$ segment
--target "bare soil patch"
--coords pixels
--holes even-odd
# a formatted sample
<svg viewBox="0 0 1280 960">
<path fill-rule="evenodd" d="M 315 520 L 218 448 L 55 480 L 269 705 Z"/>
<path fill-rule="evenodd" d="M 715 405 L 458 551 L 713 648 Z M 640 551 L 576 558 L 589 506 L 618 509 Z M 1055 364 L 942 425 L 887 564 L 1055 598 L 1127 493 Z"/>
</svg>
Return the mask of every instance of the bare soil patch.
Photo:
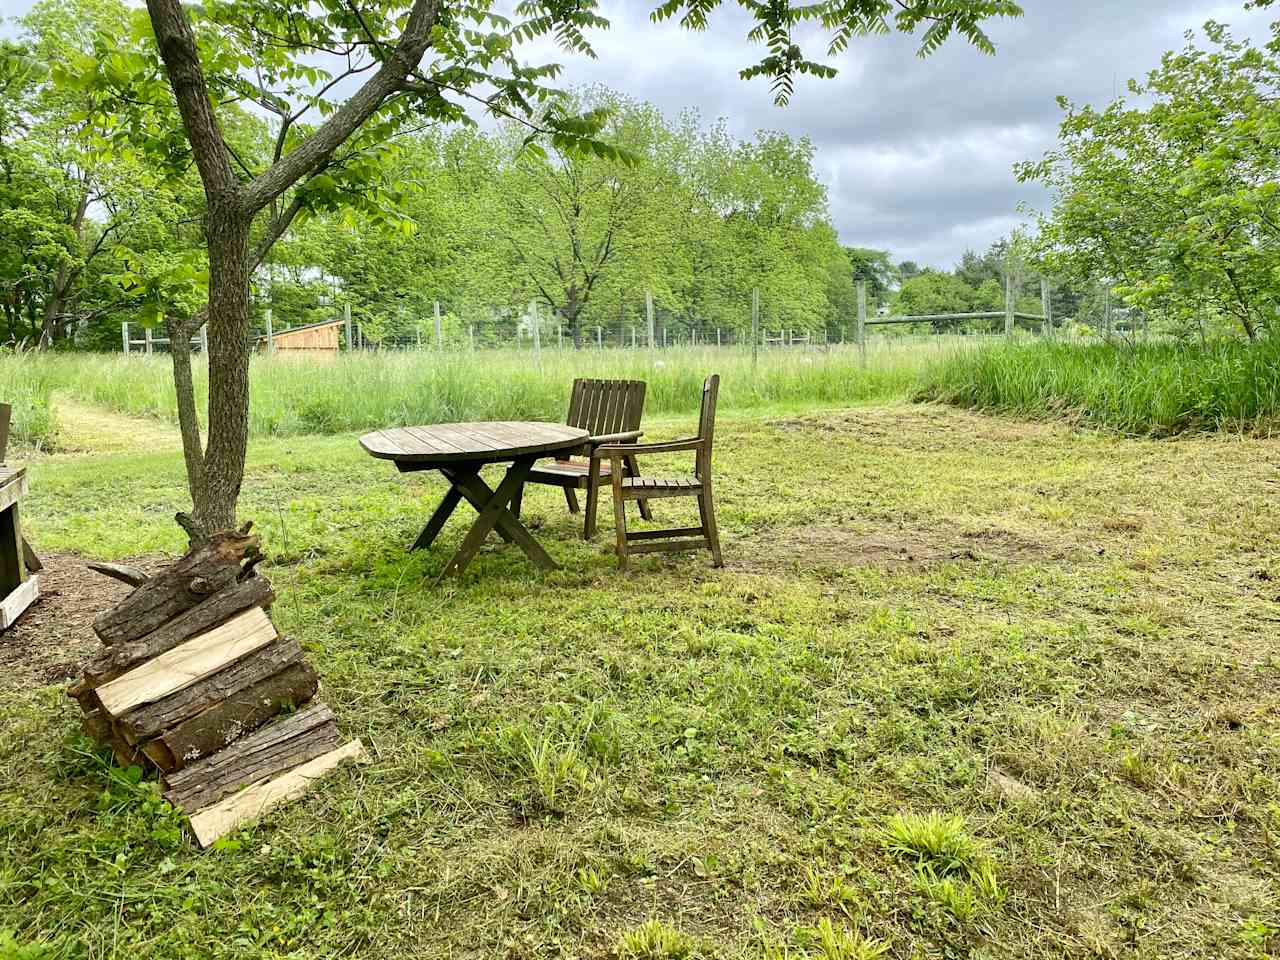
<svg viewBox="0 0 1280 960">
<path fill-rule="evenodd" d="M 911 529 L 876 530 L 868 532 L 830 525 L 810 525 L 771 531 L 741 543 L 727 565 L 756 572 L 776 571 L 781 566 L 805 569 L 835 569 L 872 566 L 892 570 L 920 569 L 946 562 L 994 560 L 1008 562 L 1028 562 L 1064 558 L 1069 554 L 1066 546 L 1041 543 L 1009 530 L 986 528 L 971 531 Z"/>
<path fill-rule="evenodd" d="M 87 567 L 85 558 L 73 553 L 39 554 L 45 569 L 39 573 L 40 597 L 9 630 L 0 633 L 0 690 L 57 683 L 76 676 L 83 660 L 99 651 L 101 646 L 92 629 L 92 622 L 99 612 L 116 603 L 131 591 L 127 585 L 92 572 Z M 131 565 L 149 571 L 163 565 L 163 558 L 144 558 L 126 561 Z"/>
</svg>

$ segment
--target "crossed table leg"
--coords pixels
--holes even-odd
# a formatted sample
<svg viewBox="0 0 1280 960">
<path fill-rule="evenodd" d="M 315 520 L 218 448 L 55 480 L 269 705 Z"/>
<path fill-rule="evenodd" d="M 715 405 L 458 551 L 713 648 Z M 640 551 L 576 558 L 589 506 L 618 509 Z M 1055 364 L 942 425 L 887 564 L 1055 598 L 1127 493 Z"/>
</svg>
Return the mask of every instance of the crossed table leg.
<svg viewBox="0 0 1280 960">
<path fill-rule="evenodd" d="M 478 516 L 461 544 L 442 572 L 441 577 L 451 574 L 461 574 L 469 564 L 490 532 L 496 528 L 505 541 L 518 544 L 534 564 L 544 570 L 557 569 L 556 564 L 509 509 L 512 501 L 519 493 L 537 457 L 523 457 L 514 461 L 496 490 L 491 489 L 479 475 L 480 465 L 460 465 L 456 467 L 441 467 L 441 473 L 452 483 L 450 488 L 411 548 L 416 550 L 430 546 L 462 499 L 466 499 L 477 511 Z"/>
</svg>

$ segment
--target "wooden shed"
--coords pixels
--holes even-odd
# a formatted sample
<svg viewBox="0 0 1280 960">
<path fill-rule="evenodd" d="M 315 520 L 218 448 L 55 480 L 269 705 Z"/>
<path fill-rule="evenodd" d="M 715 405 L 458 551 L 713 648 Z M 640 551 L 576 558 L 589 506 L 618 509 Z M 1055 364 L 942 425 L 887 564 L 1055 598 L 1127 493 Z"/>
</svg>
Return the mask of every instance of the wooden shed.
<svg viewBox="0 0 1280 960">
<path fill-rule="evenodd" d="M 294 353 L 301 355 L 330 356 L 338 354 L 341 335 L 341 329 L 344 323 L 343 319 L 339 318 L 275 332 L 269 337 L 265 336 L 257 337 L 256 346 L 257 352 Z"/>
</svg>

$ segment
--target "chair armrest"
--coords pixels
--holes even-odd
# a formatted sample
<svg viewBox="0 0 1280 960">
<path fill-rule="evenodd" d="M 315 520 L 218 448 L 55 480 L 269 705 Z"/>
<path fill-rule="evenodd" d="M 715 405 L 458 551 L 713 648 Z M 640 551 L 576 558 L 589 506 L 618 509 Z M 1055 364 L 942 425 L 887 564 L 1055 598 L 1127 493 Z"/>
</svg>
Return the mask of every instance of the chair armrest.
<svg viewBox="0 0 1280 960">
<path fill-rule="evenodd" d="M 706 442 L 701 438 L 685 438 L 666 442 L 646 444 L 624 444 L 604 445 L 596 448 L 591 455 L 593 459 L 599 459 L 634 455 L 666 453 L 700 449 Z"/>
<path fill-rule="evenodd" d="M 594 447 L 606 444 L 620 444 L 633 442 L 643 435 L 643 431 L 635 430 L 605 435 L 588 437 L 587 444 Z"/>
</svg>

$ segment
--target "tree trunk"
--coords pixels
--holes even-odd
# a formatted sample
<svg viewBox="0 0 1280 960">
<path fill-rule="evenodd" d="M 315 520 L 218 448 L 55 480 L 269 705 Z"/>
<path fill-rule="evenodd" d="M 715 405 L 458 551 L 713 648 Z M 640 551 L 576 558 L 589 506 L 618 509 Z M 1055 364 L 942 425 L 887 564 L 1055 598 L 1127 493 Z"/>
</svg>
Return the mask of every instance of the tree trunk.
<svg viewBox="0 0 1280 960">
<path fill-rule="evenodd" d="M 67 301 L 67 294 L 76 275 L 65 262 L 58 267 L 50 295 L 44 305 L 42 329 L 38 346 L 42 348 L 51 347 L 56 336 L 59 318 Z M 89 191 L 87 187 L 82 188 L 81 196 L 70 224 L 79 246 L 83 240 L 84 222 L 89 202 Z"/>
<path fill-rule="evenodd" d="M 203 480 L 193 492 L 195 526 L 204 534 L 235 528 L 236 506 L 242 483 L 248 436 L 249 390 L 249 288 L 251 271 L 249 249 L 251 216 L 244 213 L 233 197 L 210 202 L 206 226 L 209 260 L 208 343 L 209 347 L 208 444 L 203 460 Z"/>
<path fill-rule="evenodd" d="M 204 459 L 191 370 L 190 335 L 205 322 L 206 312 L 202 311 L 196 317 L 186 321 L 171 321 L 169 325 L 170 346 L 174 373 L 177 410 L 189 491 L 194 506 L 204 488 Z"/>
</svg>

